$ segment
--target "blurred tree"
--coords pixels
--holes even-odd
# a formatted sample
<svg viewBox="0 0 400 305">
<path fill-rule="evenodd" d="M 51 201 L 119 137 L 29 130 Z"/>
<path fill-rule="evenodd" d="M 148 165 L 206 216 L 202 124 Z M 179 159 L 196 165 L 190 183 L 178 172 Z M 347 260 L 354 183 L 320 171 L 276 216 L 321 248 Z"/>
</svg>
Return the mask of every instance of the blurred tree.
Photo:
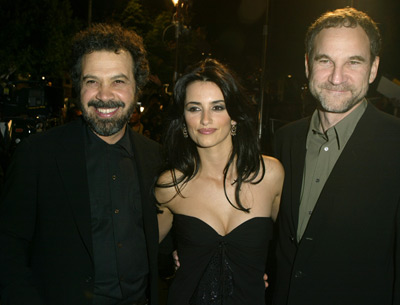
<svg viewBox="0 0 400 305">
<path fill-rule="evenodd" d="M 165 36 L 169 27 L 173 34 L 173 29 L 170 27 L 172 15 L 170 12 L 165 11 L 157 15 L 153 23 L 152 29 L 148 31 L 144 38 L 145 42 L 149 55 L 148 57 L 151 65 L 152 73 L 157 75 L 162 81 L 167 82 L 171 82 L 173 74 L 174 66 L 174 51 L 175 45 L 171 45 Z M 168 39 L 173 39 L 173 37 L 168 37 Z"/>
<path fill-rule="evenodd" d="M 87 21 L 83 19 L 74 19 L 71 7 L 70 0 L 0 0 L 0 42 L 2 46 L 0 50 L 0 81 L 17 77 L 37 81 L 43 76 L 54 83 L 62 81 L 69 70 L 70 45 L 72 36 L 79 30 L 87 25 Z M 101 5 L 96 5 L 101 12 L 108 11 L 109 15 L 101 17 L 94 13 L 93 22 L 117 22 L 128 28 L 133 29 L 143 36 L 148 53 L 152 73 L 158 76 L 163 83 L 172 82 L 175 61 L 176 43 L 173 16 L 175 9 L 172 4 L 164 9 L 155 10 L 148 6 L 142 6 L 143 0 L 118 0 L 110 11 Z M 205 41 L 205 36 L 202 28 L 190 29 L 190 1 L 186 0 L 181 7 L 181 11 L 179 15 L 180 26 L 179 63 L 179 72 L 183 72 L 186 66 L 197 60 L 204 54 L 208 54 L 208 45 Z"/>
<path fill-rule="evenodd" d="M 0 50 L 0 80 L 18 76 L 35 81 L 44 76 L 48 79 L 56 82 L 61 80 L 69 69 L 68 64 L 71 36 L 78 30 L 78 22 L 72 18 L 72 13 L 69 0 L 16 0 L 12 1 L 4 0 L 0 0 L 0 41 L 2 46 Z"/>
<path fill-rule="evenodd" d="M 130 0 L 122 14 L 114 16 L 115 20 L 127 28 L 134 30 L 143 36 L 147 51 L 152 74 L 156 75 L 164 82 L 171 83 L 174 69 L 176 48 L 175 25 L 173 21 L 173 16 L 175 12 L 172 6 L 172 2 L 169 10 L 161 10 L 163 11 L 152 10 L 142 5 L 140 0 Z M 185 1 L 179 16 L 179 37 L 180 41 L 179 48 L 179 63 L 180 73 L 188 65 L 201 58 L 202 54 L 208 54 L 208 45 L 205 41 L 205 36 L 202 28 L 190 29 L 189 25 L 190 21 L 190 1 Z"/>
<path fill-rule="evenodd" d="M 118 18 L 123 26 L 127 28 L 131 29 L 135 31 L 142 36 L 149 31 L 152 27 L 150 22 L 150 18 L 147 11 L 143 10 L 142 5 L 136 0 L 132 0 L 128 2 L 126 7 L 122 13 Z"/>
<path fill-rule="evenodd" d="M 130 0 L 122 14 L 114 16 L 115 20 L 125 27 L 134 30 L 143 37 L 146 48 L 148 52 L 148 57 L 151 69 L 151 73 L 159 76 L 162 80 L 167 81 L 172 77 L 173 65 L 173 51 L 172 47 L 164 42 L 164 38 L 163 36 L 166 28 L 171 24 L 172 16 L 172 12 L 164 11 L 160 13 L 155 13 L 155 16 L 146 8 L 142 6 L 139 0 Z"/>
</svg>

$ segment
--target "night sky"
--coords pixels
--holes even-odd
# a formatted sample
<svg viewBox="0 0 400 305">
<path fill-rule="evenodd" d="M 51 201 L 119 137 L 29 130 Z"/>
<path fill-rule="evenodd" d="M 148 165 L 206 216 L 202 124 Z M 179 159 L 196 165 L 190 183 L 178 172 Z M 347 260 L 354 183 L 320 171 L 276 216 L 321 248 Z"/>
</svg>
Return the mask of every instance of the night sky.
<svg viewBox="0 0 400 305">
<path fill-rule="evenodd" d="M 202 26 L 206 28 L 210 49 L 212 55 L 227 62 L 240 73 L 249 74 L 261 66 L 263 43 L 263 27 L 268 19 L 267 68 L 267 73 L 270 78 L 278 78 L 290 74 L 298 83 L 305 82 L 304 71 L 304 50 L 303 41 L 306 30 L 309 24 L 325 11 L 351 5 L 368 13 L 379 25 L 383 38 L 384 44 L 379 73 L 388 77 L 400 79 L 400 0 L 394 0 L 295 0 L 270 0 L 269 13 L 268 18 L 265 15 L 267 0 L 192 0 L 191 13 L 193 27 Z M 114 6 L 122 6 L 128 1 L 124 0 L 107 1 L 99 0 L 93 0 L 93 21 L 101 21 Z M 142 0 L 143 5 L 154 10 L 173 10 L 171 0 Z M 73 8 L 76 14 L 84 18 L 87 13 L 87 1 L 77 0 L 71 0 Z"/>
</svg>

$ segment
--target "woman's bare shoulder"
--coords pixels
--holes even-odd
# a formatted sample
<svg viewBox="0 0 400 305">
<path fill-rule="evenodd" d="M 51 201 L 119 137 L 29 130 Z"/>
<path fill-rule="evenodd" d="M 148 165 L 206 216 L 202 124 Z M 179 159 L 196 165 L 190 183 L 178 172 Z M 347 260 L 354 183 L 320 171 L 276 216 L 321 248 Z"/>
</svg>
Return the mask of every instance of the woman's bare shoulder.
<svg viewBox="0 0 400 305">
<path fill-rule="evenodd" d="M 265 175 L 263 180 L 267 183 L 273 181 L 277 182 L 278 185 L 281 185 L 283 183 L 284 175 L 284 169 L 282 165 L 279 160 L 273 157 L 269 156 L 263 155 L 263 159 L 265 168 Z"/>
<path fill-rule="evenodd" d="M 271 172 L 277 175 L 282 175 L 284 174 L 284 170 L 282 165 L 280 161 L 277 159 L 273 157 L 265 155 L 263 155 L 263 159 L 266 171 L 266 173 L 269 172 Z"/>
<path fill-rule="evenodd" d="M 181 177 L 182 175 L 183 174 L 179 171 L 175 170 L 167 170 L 169 171 L 165 171 L 159 175 L 155 189 L 155 194 L 157 201 L 161 204 L 166 204 L 172 200 L 177 194 L 177 187 L 180 187 L 175 185 L 175 181 Z M 174 176 L 177 178 L 175 179 L 174 180 Z"/>
</svg>

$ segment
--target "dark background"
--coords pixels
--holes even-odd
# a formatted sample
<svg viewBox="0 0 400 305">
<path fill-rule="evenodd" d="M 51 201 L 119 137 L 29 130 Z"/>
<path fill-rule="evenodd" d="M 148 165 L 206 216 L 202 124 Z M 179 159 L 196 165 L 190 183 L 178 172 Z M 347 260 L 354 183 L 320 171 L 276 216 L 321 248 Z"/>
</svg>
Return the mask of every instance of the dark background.
<svg viewBox="0 0 400 305">
<path fill-rule="evenodd" d="M 400 0 L 323 0 L 181 0 L 185 7 L 181 22 L 189 29 L 185 33 L 181 33 L 177 72 L 182 73 L 186 66 L 200 59 L 201 55 L 214 57 L 228 64 L 237 72 L 245 86 L 258 104 L 263 104 L 263 113 L 262 132 L 267 135 L 283 124 L 309 115 L 313 108 L 313 102 L 307 91 L 307 81 L 304 74 L 304 38 L 308 26 L 324 12 L 347 6 L 352 6 L 367 13 L 377 22 L 382 34 L 383 42 L 379 72 L 375 81 L 370 87 L 368 96 L 372 98 L 382 98 L 376 89 L 382 74 L 390 79 L 400 79 Z M 93 1 L 93 22 L 105 20 L 114 7 L 123 7 L 126 1 L 120 0 L 113 5 L 108 1 Z M 144 0 L 139 2 L 147 9 L 155 13 L 165 10 L 174 13 L 175 9 L 170 0 Z M 200 29 L 205 39 L 195 46 L 196 52 L 190 56 L 182 48 L 191 43 L 186 37 Z M 83 19 L 87 18 L 87 7 L 77 0 L 72 0 L 75 13 Z M 165 72 L 172 77 L 172 71 L 165 70 L 169 64 L 173 64 L 175 57 L 170 57 L 163 64 Z M 163 82 L 171 82 L 154 66 L 153 71 L 158 74 Z M 169 36 L 173 40 L 173 29 Z M 389 112 L 394 108 L 390 105 Z M 261 95 L 261 89 L 265 94 Z M 264 76 L 265 82 L 261 81 Z"/>
<path fill-rule="evenodd" d="M 191 64 L 205 57 L 213 57 L 229 65 L 237 74 L 262 113 L 257 132 L 264 137 L 261 142 L 268 154 L 272 133 L 282 125 L 310 114 L 315 105 L 307 90 L 307 81 L 304 74 L 304 51 L 303 40 L 308 26 L 324 12 L 347 6 L 352 6 L 369 14 L 378 24 L 382 34 L 383 42 L 379 72 L 376 81 L 370 86 L 369 97 L 383 110 L 396 115 L 400 115 L 400 106 L 382 96 L 376 89 L 382 75 L 391 80 L 400 78 L 400 0 L 191 0 L 180 0 L 179 10 L 168 0 L 0 0 L 0 117 L 0 122 L 22 120 L 22 128 L 12 127 L 25 135 L 41 131 L 75 118 L 77 102 L 69 77 L 71 37 L 90 23 L 107 22 L 120 23 L 125 27 L 136 30 L 144 39 L 153 76 L 140 102 L 146 107 L 142 117 L 145 122 L 155 125 L 154 139 L 159 141 L 163 112 L 168 103 L 173 85 L 173 75 L 180 74 Z M 44 127 L 37 128 L 37 122 L 29 123 L 33 127 L 28 130 L 25 118 L 39 120 Z M 172 21 L 180 21 L 178 44 L 175 35 L 176 24 Z"/>
<path fill-rule="evenodd" d="M 269 78 L 277 78 L 292 75 L 297 79 L 304 80 L 304 53 L 303 40 L 307 27 L 320 15 L 326 11 L 351 5 L 366 12 L 378 23 L 383 37 L 384 47 L 381 56 L 380 72 L 392 78 L 400 78 L 400 1 L 396 0 L 334 0 L 330 1 L 312 0 L 269 0 L 192 0 L 183 2 L 190 3 L 189 14 L 191 18 L 189 26 L 195 28 L 200 26 L 206 29 L 208 45 L 203 49 L 213 55 L 229 63 L 239 72 L 249 74 L 260 68 L 263 54 L 263 28 L 268 19 L 267 70 Z M 92 17 L 94 22 L 105 20 L 110 12 L 125 5 L 127 1 L 121 0 L 113 1 L 93 0 L 92 9 Z M 163 10 L 174 10 L 171 1 L 163 0 L 142 0 L 141 4 L 155 12 Z M 82 19 L 87 18 L 87 1 L 77 0 L 71 0 L 72 7 L 75 15 Z M 269 2 L 269 17 L 266 16 L 266 7 Z"/>
</svg>

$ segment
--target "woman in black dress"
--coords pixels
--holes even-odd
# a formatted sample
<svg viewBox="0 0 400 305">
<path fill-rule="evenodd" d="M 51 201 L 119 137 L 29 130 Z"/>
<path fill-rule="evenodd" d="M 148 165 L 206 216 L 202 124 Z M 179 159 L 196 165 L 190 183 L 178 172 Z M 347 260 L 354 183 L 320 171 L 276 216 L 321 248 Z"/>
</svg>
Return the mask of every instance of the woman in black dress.
<svg viewBox="0 0 400 305">
<path fill-rule="evenodd" d="M 161 241 L 173 226 L 179 255 L 180 265 L 169 291 L 168 304 L 175 305 L 222 304 L 237 305 L 241 304 L 264 305 L 265 287 L 263 277 L 268 249 L 268 244 L 272 234 L 272 222 L 277 216 L 284 174 L 282 166 L 276 159 L 262 155 L 259 150 L 253 106 L 230 70 L 215 60 L 207 59 L 197 64 L 193 69 L 178 80 L 174 90 L 174 101 L 170 107 L 164 144 L 166 154 L 167 166 L 158 179 L 155 191 L 161 212 L 159 218 L 160 239 Z"/>
</svg>

